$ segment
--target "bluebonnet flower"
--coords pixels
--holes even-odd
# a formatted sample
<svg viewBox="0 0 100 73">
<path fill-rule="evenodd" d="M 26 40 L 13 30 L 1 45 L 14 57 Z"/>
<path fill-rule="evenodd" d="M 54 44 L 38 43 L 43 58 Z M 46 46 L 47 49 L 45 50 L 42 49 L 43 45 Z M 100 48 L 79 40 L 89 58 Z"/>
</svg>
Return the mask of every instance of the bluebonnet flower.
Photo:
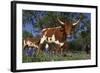
<svg viewBox="0 0 100 73">
<path fill-rule="evenodd" d="M 28 48 L 26 52 L 26 55 L 31 57 L 32 56 L 34 55 L 36 51 L 35 48 Z"/>
</svg>

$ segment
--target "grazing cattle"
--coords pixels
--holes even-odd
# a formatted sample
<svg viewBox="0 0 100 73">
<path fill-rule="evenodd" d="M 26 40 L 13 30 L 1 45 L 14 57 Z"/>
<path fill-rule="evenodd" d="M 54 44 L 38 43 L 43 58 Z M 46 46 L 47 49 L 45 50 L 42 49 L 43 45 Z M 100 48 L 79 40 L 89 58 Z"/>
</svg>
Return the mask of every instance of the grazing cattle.
<svg viewBox="0 0 100 73">
<path fill-rule="evenodd" d="M 36 51 L 39 47 L 39 40 L 36 40 L 32 38 L 29 37 L 23 40 L 23 49 L 26 50 L 26 51 L 28 54 L 29 55 L 33 53 L 33 51 Z"/>
<path fill-rule="evenodd" d="M 42 36 L 40 42 L 40 47 L 41 49 L 41 45 L 45 42 L 47 42 L 47 44 L 45 44 L 45 48 L 49 48 L 48 42 L 49 43 L 54 43 L 60 46 L 58 47 L 61 48 L 65 45 L 64 44 L 65 40 L 66 42 L 66 37 L 70 37 L 71 35 L 71 33 L 72 35 L 75 30 L 76 25 L 77 26 L 78 23 L 79 25 L 80 19 L 74 23 L 68 21 L 66 22 L 62 22 L 59 18 L 58 20 L 61 25 L 62 26 L 50 28 L 46 28 L 42 30 Z"/>
</svg>

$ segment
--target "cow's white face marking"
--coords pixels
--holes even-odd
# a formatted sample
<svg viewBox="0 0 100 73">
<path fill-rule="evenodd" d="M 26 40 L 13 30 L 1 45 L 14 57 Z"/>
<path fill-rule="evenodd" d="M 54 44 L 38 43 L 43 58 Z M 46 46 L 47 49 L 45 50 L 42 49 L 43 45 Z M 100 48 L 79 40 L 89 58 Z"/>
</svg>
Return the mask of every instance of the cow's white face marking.
<svg viewBox="0 0 100 73">
<path fill-rule="evenodd" d="M 46 39 L 47 38 L 44 34 L 40 41 L 40 44 L 44 44 L 43 43 Z"/>
</svg>

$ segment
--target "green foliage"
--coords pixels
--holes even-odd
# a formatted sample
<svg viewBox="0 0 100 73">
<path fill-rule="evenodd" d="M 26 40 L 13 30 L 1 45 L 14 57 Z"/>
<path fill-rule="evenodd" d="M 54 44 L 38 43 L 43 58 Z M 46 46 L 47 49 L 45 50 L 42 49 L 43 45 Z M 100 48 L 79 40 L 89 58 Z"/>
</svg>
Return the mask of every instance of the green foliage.
<svg viewBox="0 0 100 73">
<path fill-rule="evenodd" d="M 41 29 L 45 27 L 52 27 L 59 26 L 59 21 L 58 23 L 57 18 L 59 18 L 63 20 L 64 21 L 68 20 L 72 22 L 74 21 L 72 20 L 75 20 L 76 18 L 76 20 L 80 18 L 81 16 L 82 18 L 82 14 L 81 13 L 77 13 L 65 12 L 55 12 L 47 11 L 49 12 L 43 11 L 35 11 L 27 10 L 23 10 L 23 26 L 25 23 L 32 22 L 33 19 L 35 19 L 36 23 L 35 27 L 36 25 L 36 27 Z"/>
<path fill-rule="evenodd" d="M 34 11 L 27 10 L 23 10 L 23 24 L 28 23 L 30 20 L 31 22 L 31 19 L 34 13 L 32 12 Z"/>
<path fill-rule="evenodd" d="M 30 57 L 25 55 L 23 57 L 23 63 L 34 62 L 44 62 L 57 61 L 62 61 L 75 60 L 81 60 L 90 59 L 90 55 L 87 54 L 83 51 L 77 51 L 77 53 L 68 53 L 66 54 L 71 54 L 71 56 L 65 55 L 67 56 L 57 55 L 50 55 L 46 53 L 42 52 L 39 54 L 40 55 Z"/>
<path fill-rule="evenodd" d="M 47 12 L 47 14 L 42 18 L 44 19 L 42 19 L 38 22 L 37 23 L 36 27 L 40 28 L 45 27 L 52 27 L 57 26 L 57 13 L 51 12 Z"/>
<path fill-rule="evenodd" d="M 23 33 L 23 38 L 32 37 L 33 37 L 32 33 L 28 32 L 24 30 Z"/>
</svg>

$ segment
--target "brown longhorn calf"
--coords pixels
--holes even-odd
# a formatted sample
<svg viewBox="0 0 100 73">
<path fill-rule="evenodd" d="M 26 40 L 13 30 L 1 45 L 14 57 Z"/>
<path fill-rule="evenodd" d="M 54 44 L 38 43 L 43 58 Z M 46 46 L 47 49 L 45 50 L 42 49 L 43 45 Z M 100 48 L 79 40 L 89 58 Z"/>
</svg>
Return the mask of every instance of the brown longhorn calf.
<svg viewBox="0 0 100 73">
<path fill-rule="evenodd" d="M 29 37 L 23 40 L 23 49 L 35 48 L 37 51 L 39 48 L 39 40 L 34 39 L 31 37 L 32 38 Z"/>
</svg>

